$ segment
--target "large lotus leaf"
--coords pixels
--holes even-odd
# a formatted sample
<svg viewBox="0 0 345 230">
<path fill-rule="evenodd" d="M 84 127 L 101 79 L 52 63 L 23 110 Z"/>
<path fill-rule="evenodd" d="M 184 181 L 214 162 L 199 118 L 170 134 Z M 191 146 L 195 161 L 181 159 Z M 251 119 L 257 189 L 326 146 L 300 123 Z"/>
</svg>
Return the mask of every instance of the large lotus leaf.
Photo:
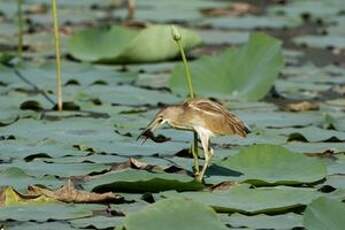
<svg viewBox="0 0 345 230">
<path fill-rule="evenodd" d="M 204 24 L 211 25 L 217 28 L 226 29 L 270 29 L 289 28 L 296 27 L 302 24 L 302 20 L 298 18 L 281 17 L 270 16 L 272 17 L 260 16 L 253 16 L 247 15 L 249 16 L 244 16 L 238 17 L 240 16 L 228 17 L 218 17 L 209 19 L 201 23 Z"/>
<path fill-rule="evenodd" d="M 16 167 L 21 169 L 28 175 L 38 177 L 42 177 L 45 175 L 57 176 L 62 177 L 79 176 L 86 175 L 98 172 L 99 173 L 109 170 L 111 167 L 104 164 L 88 163 L 87 162 L 81 163 L 46 163 L 42 161 L 36 160 L 31 162 L 18 161 L 14 161 L 8 164 L 2 164 L 0 171 L 0 173 L 10 168 L 14 168 Z"/>
<path fill-rule="evenodd" d="M 188 192 L 178 193 L 170 191 L 161 193 L 162 196 L 167 197 L 184 197 L 193 199 L 213 207 L 219 212 L 237 212 L 250 214 L 267 213 L 280 213 L 291 209 L 309 204 L 314 199 L 322 195 L 318 192 L 311 189 L 288 187 L 282 186 L 267 188 L 258 188 L 252 189 L 248 184 L 242 184 L 226 191 L 204 192 Z"/>
<path fill-rule="evenodd" d="M 98 192 L 99 191 L 128 192 L 156 192 L 169 190 L 186 191 L 199 190 L 203 188 L 202 184 L 194 180 L 194 178 L 188 176 L 176 174 L 162 173 L 153 173 L 143 170 L 134 170 L 130 169 L 128 170 L 111 172 L 109 173 L 94 177 L 83 185 L 87 190 Z"/>
<path fill-rule="evenodd" d="M 0 220 L 5 220 L 28 221 L 33 220 L 42 222 L 49 220 L 65 220 L 86 217 L 93 216 L 93 211 L 98 210 L 104 208 L 104 206 L 98 205 L 70 205 L 58 203 L 52 203 L 43 205 L 39 204 L 33 205 L 21 205 L 6 207 L 0 209 Z"/>
<path fill-rule="evenodd" d="M 75 58 L 86 61 L 105 63 L 127 63 L 160 61 L 172 58 L 178 55 L 179 52 L 175 43 L 171 37 L 170 27 L 165 25 L 152 25 L 140 31 L 136 31 L 116 26 L 111 27 L 111 29 L 92 29 L 80 32 L 72 36 L 69 42 L 69 51 Z M 201 42 L 198 35 L 188 29 L 179 28 L 182 38 L 183 47 L 188 50 Z"/>
<path fill-rule="evenodd" d="M 341 49 L 345 48 L 345 38 L 342 36 L 330 35 L 326 36 L 308 35 L 303 35 L 305 36 L 300 36 L 293 39 L 294 42 L 299 45 L 305 45 L 309 47 L 320 48 L 326 48 L 330 47 L 337 48 L 341 48 Z"/>
<path fill-rule="evenodd" d="M 342 202 L 324 197 L 320 197 L 312 202 L 312 203 L 308 205 L 304 215 L 304 225 L 306 229 L 315 230 L 323 230 L 327 229 L 338 230 L 343 230 L 345 225 L 345 206 Z"/>
<path fill-rule="evenodd" d="M 248 43 L 239 49 L 227 49 L 223 54 L 216 56 L 205 56 L 191 63 L 191 71 L 193 78 L 193 85 L 198 96 L 233 97 L 250 100 L 258 100 L 265 96 L 271 87 L 279 72 L 283 65 L 283 58 L 281 50 L 281 42 L 278 40 L 263 33 L 255 33 L 250 36 Z M 184 76 L 184 68 L 181 63 L 174 68 L 170 81 L 170 86 L 175 93 L 187 95 L 186 80 Z"/>
<path fill-rule="evenodd" d="M 327 169 L 328 175 L 340 174 L 341 175 L 345 174 L 345 159 L 339 159 L 335 161 L 327 161 Z"/>
<path fill-rule="evenodd" d="M 345 176 L 343 175 L 330 175 L 332 176 L 328 176 L 326 182 L 325 180 L 324 184 L 334 187 L 332 188 L 340 189 L 338 188 L 342 189 L 345 189 Z"/>
<path fill-rule="evenodd" d="M 48 122 L 44 120 L 22 119 L 12 125 L 1 128 L 1 132 L 5 135 L 14 135 L 18 139 L 22 139 L 24 140 L 30 138 L 30 140 L 35 142 L 42 141 L 42 143 L 47 142 L 47 133 L 49 133 L 49 140 L 63 143 L 67 145 L 85 144 L 92 140 L 95 141 L 114 140 L 122 137 L 113 132 L 112 123 L 105 119 L 98 119 L 75 117 L 53 122 Z"/>
<path fill-rule="evenodd" d="M 305 156 L 301 154 L 292 152 L 280 146 L 274 145 L 254 145 L 243 149 L 237 154 L 220 163 L 224 167 L 243 173 L 241 180 L 256 184 L 258 183 L 287 184 L 292 184 L 311 183 L 323 179 L 326 175 L 326 167 L 321 160 Z"/>
<path fill-rule="evenodd" d="M 135 80 L 137 74 L 132 72 L 124 72 L 114 71 L 113 68 L 104 66 L 102 67 L 95 67 L 88 63 L 76 63 L 65 61 L 61 62 L 63 67 L 62 72 L 62 83 L 66 89 L 72 85 L 75 85 L 83 87 L 89 87 L 97 85 L 115 86 L 120 83 L 127 83 Z M 55 90 L 55 63 L 48 61 L 40 64 L 22 63 L 17 66 L 17 70 L 27 79 L 41 89 L 46 91 L 51 90 Z M 14 74 L 14 70 L 0 65 L 0 69 L 2 72 L 1 80 L 9 86 L 7 87 L 18 89 L 32 89 L 32 86 L 28 84 Z"/>
<path fill-rule="evenodd" d="M 241 119 L 245 121 L 250 127 L 269 128 L 279 128 L 296 127 L 300 127 L 317 124 L 321 123 L 323 119 L 319 112 L 315 112 L 313 111 L 309 112 L 297 113 L 286 112 L 266 111 L 242 111 L 237 113 Z"/>
<path fill-rule="evenodd" d="M 122 217 L 115 217 L 97 216 L 93 216 L 95 217 L 84 218 L 72 220 L 70 222 L 73 227 L 80 229 L 103 229 L 114 228 L 114 227 L 119 225 L 122 223 L 123 219 Z"/>
<path fill-rule="evenodd" d="M 329 140 L 334 139 L 337 141 L 341 141 L 345 140 L 345 132 L 341 132 L 332 130 L 327 130 L 323 129 L 313 126 L 309 127 L 308 127 L 300 129 L 293 129 L 293 128 L 281 130 L 282 135 L 288 136 L 290 140 L 295 140 L 304 139 L 308 141 L 309 142 L 320 142 Z"/>
<path fill-rule="evenodd" d="M 71 230 L 75 230 L 75 228 L 73 228 L 67 223 L 61 222 L 55 221 L 57 222 L 48 222 L 44 223 L 30 222 L 19 223 L 17 222 L 9 221 L 8 223 L 4 223 L 5 227 L 8 227 L 8 229 L 15 230 L 54 230 L 58 229 Z"/>
<path fill-rule="evenodd" d="M 17 190 L 23 192 L 26 190 L 27 186 L 35 184 L 39 184 L 43 185 L 47 187 L 58 187 L 62 185 L 64 181 L 60 181 L 56 178 L 52 176 L 35 177 L 27 175 L 23 170 L 19 168 L 13 167 L 14 168 L 9 168 L 0 171 L 0 186 L 12 186 Z"/>
<path fill-rule="evenodd" d="M 173 230 L 177 229 L 182 230 L 197 230 L 201 229 L 206 230 L 225 230 L 227 229 L 223 223 L 221 223 L 216 214 L 211 208 L 203 204 L 203 202 L 198 202 L 191 200 L 180 198 L 170 199 L 162 200 L 152 205 L 151 205 L 136 213 L 132 213 L 127 216 L 124 221 L 124 225 L 126 229 L 135 230 L 159 230 L 163 228 L 165 230 Z"/>
<path fill-rule="evenodd" d="M 248 41 L 250 33 L 246 31 L 228 31 L 218 30 L 208 29 L 204 29 L 198 31 L 202 39 L 205 44 L 215 44 L 219 45 L 226 44 L 242 44 Z"/>
<path fill-rule="evenodd" d="M 298 18 L 307 15 L 312 18 L 320 17 L 323 18 L 328 16 L 332 16 L 337 14 L 337 12 L 341 12 L 341 8 L 339 4 L 332 3 L 332 1 L 295 1 L 283 6 L 274 6 L 269 8 L 269 12 L 274 13 L 272 14 L 282 15 L 282 14 L 292 18 Z"/>
<path fill-rule="evenodd" d="M 252 216 L 242 215 L 244 214 L 234 213 L 229 217 L 223 215 L 222 220 L 233 227 L 248 227 L 252 229 L 279 229 L 283 230 L 288 229 L 292 229 L 298 227 L 303 227 L 303 216 L 292 213 L 270 216 L 272 215 L 261 214 Z"/>
<path fill-rule="evenodd" d="M 343 152 L 345 151 L 345 147 L 344 143 L 326 142 L 328 143 L 312 143 L 294 142 L 290 142 L 286 144 L 283 146 L 291 151 L 302 153 L 322 153 L 330 150 L 334 152 L 335 153 Z"/>
<path fill-rule="evenodd" d="M 67 145 L 63 143 L 50 140 L 39 141 L 37 142 L 28 140 L 26 141 L 19 139 L 2 141 L 2 151 L 1 155 L 3 159 L 13 159 L 17 160 L 20 159 L 31 160 L 35 158 L 55 158 L 72 155 L 81 157 L 86 153 L 90 152 L 86 150 L 84 151 L 76 148 L 71 145 Z"/>
</svg>

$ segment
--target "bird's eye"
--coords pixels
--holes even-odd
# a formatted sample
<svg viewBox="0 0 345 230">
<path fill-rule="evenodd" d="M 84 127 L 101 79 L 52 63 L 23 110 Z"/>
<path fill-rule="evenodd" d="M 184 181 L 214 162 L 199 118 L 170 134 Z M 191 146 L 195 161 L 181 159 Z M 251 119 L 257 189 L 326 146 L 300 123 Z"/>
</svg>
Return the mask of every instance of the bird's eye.
<svg viewBox="0 0 345 230">
<path fill-rule="evenodd" d="M 158 122 L 161 122 L 159 123 L 163 122 L 163 118 L 161 117 L 159 117 Z"/>
</svg>

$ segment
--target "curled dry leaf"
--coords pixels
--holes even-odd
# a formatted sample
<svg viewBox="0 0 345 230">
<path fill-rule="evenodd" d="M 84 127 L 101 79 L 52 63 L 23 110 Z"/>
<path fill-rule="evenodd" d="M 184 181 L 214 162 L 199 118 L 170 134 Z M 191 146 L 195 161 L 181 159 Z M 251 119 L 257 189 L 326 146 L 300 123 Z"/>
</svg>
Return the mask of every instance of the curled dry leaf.
<svg viewBox="0 0 345 230">
<path fill-rule="evenodd" d="M 63 202 L 72 203 L 96 203 L 111 202 L 122 201 L 123 197 L 117 194 L 110 192 L 105 193 L 101 194 L 96 193 L 77 190 L 70 179 L 66 184 L 58 190 L 54 191 L 36 186 L 33 185 L 28 187 L 29 194 L 34 195 L 41 195 L 55 199 Z"/>
<path fill-rule="evenodd" d="M 305 111 L 318 110 L 319 108 L 319 104 L 315 102 L 301 101 L 302 102 L 297 102 L 291 103 L 286 106 L 287 110 L 291 111 L 292 112 L 301 112 Z"/>
<path fill-rule="evenodd" d="M 29 204 L 48 203 L 52 203 L 57 201 L 49 197 L 45 196 L 30 194 L 23 194 L 15 190 L 14 188 L 10 187 L 4 187 L 4 188 L 0 190 L 0 208 L 3 207 L 7 207 L 13 205 L 24 205 Z"/>
<path fill-rule="evenodd" d="M 234 181 L 225 181 L 214 185 L 210 187 L 209 188 L 210 191 L 223 191 L 228 190 L 233 187 L 237 186 L 241 183 Z"/>
<path fill-rule="evenodd" d="M 201 10 L 201 13 L 205 15 L 206 16 L 236 16 L 243 15 L 249 13 L 256 13 L 259 11 L 257 7 L 253 5 L 248 3 L 239 2 L 235 2 L 230 5 L 230 6 L 223 8 L 206 8 Z"/>
</svg>

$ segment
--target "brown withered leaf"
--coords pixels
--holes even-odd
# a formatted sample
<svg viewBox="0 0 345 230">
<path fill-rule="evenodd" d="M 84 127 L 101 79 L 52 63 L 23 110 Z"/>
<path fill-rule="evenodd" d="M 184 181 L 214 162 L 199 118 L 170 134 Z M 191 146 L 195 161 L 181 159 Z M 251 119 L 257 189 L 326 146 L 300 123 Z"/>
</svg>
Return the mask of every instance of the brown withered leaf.
<svg viewBox="0 0 345 230">
<path fill-rule="evenodd" d="M 230 6 L 223 8 L 205 8 L 201 10 L 201 13 L 206 16 L 238 16 L 250 13 L 256 13 L 260 10 L 255 6 L 254 5 L 247 3 L 239 2 L 235 2 L 230 5 Z"/>
<path fill-rule="evenodd" d="M 328 149 L 323 152 L 315 153 L 306 153 L 304 154 L 310 157 L 316 157 L 320 158 L 333 160 L 337 160 L 336 153 L 334 149 Z"/>
<path fill-rule="evenodd" d="M 101 194 L 79 190 L 76 189 L 72 181 L 68 180 L 66 184 L 58 190 L 54 191 L 36 186 L 33 185 L 28 187 L 29 194 L 34 195 L 43 195 L 63 202 L 72 203 L 94 203 L 115 202 L 119 202 L 123 200 L 123 197 L 117 194 L 110 192 L 105 193 Z"/>
<path fill-rule="evenodd" d="M 208 188 L 211 191 L 224 191 L 236 186 L 239 185 L 239 182 L 233 181 L 226 181 L 219 183 L 212 186 Z"/>
<path fill-rule="evenodd" d="M 307 111 L 318 110 L 319 108 L 319 104 L 316 102 L 303 101 L 299 102 L 295 102 L 287 104 L 286 107 L 287 110 L 293 112 L 300 112 Z"/>
</svg>

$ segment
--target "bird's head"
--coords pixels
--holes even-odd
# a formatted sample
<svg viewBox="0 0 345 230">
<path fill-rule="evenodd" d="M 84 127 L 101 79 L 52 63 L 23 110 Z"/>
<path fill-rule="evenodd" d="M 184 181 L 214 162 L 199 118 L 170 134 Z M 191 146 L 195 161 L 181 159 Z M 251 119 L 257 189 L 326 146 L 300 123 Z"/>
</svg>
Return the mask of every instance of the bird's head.
<svg viewBox="0 0 345 230">
<path fill-rule="evenodd" d="M 141 142 L 144 143 L 147 139 L 152 137 L 153 136 L 153 132 L 164 124 L 167 123 L 171 125 L 176 120 L 178 116 L 182 111 L 181 107 L 175 106 L 171 106 L 162 109 L 156 114 L 154 118 L 148 125 L 144 130 L 138 137 L 138 141 L 140 139 L 144 140 Z"/>
</svg>

